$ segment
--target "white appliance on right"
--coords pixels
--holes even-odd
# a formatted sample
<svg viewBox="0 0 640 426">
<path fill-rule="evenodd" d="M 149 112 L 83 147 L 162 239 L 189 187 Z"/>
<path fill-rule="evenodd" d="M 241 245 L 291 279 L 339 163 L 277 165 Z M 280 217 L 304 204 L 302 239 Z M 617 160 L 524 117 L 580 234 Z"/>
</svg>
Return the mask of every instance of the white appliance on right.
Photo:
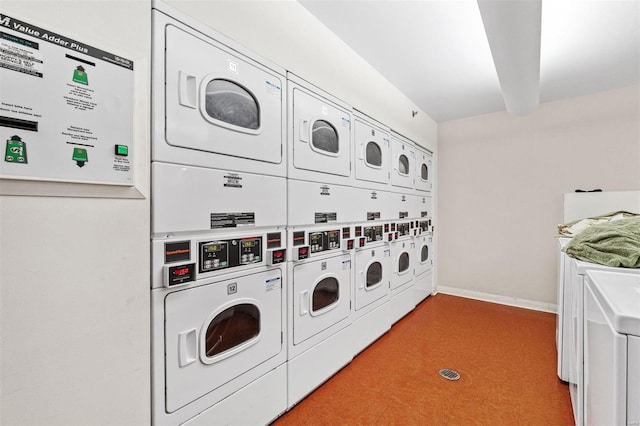
<svg viewBox="0 0 640 426">
<path fill-rule="evenodd" d="M 587 274 L 585 294 L 584 341 L 585 354 L 584 358 L 585 398 L 584 425 L 640 425 L 640 275 L 634 274 L 591 271 Z"/>
<path fill-rule="evenodd" d="M 584 394 L 585 383 L 584 368 L 584 354 L 585 350 L 584 331 L 584 305 L 587 274 L 592 271 L 601 271 L 609 273 L 623 273 L 634 274 L 640 278 L 640 270 L 608 266 L 571 258 L 569 262 L 569 272 L 566 278 L 564 295 L 565 303 L 568 308 L 564 313 L 564 321 L 569 323 L 565 329 L 566 335 L 563 336 L 563 355 L 566 359 L 568 364 L 568 381 L 575 421 L 578 426 L 584 424 L 585 401 Z"/>
</svg>

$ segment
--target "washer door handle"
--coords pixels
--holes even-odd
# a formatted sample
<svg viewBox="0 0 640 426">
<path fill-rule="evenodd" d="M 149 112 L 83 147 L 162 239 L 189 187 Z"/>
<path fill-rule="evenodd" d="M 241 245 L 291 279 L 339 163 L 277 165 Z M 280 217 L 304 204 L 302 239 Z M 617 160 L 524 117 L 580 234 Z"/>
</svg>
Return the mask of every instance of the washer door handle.
<svg viewBox="0 0 640 426">
<path fill-rule="evenodd" d="M 309 121 L 304 119 L 300 119 L 300 134 L 299 138 L 301 142 L 309 142 Z"/>
<path fill-rule="evenodd" d="M 179 103 L 184 106 L 195 109 L 196 107 L 196 77 L 192 75 L 189 75 L 183 71 L 179 71 L 179 89 Z"/>
<path fill-rule="evenodd" d="M 308 308 L 307 310 L 309 292 L 306 290 L 301 292 L 300 293 L 300 314 L 301 316 L 305 315 L 309 313 Z"/>
<path fill-rule="evenodd" d="M 181 332 L 178 337 L 179 366 L 184 367 L 196 361 L 197 341 L 197 333 L 196 329 L 192 329 L 187 331 Z"/>
</svg>

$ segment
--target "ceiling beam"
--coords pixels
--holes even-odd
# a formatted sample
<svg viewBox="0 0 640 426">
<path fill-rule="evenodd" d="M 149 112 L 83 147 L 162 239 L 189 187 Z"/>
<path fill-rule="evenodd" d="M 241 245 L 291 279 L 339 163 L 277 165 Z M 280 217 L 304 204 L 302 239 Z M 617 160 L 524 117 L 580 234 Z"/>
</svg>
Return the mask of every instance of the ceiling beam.
<svg viewBox="0 0 640 426">
<path fill-rule="evenodd" d="M 527 115 L 539 106 L 540 80 L 541 11 L 541 0 L 477 0 L 501 88 L 507 111 L 515 115 Z"/>
</svg>

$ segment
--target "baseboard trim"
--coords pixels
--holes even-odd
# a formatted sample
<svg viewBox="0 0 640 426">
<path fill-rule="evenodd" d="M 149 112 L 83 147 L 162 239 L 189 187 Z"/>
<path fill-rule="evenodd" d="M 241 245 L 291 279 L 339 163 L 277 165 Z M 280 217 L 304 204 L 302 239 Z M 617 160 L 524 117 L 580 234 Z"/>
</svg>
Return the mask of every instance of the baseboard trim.
<svg viewBox="0 0 640 426">
<path fill-rule="evenodd" d="M 445 286 L 438 286 L 437 291 L 439 293 L 462 297 L 499 304 L 539 311 L 557 314 L 557 304 L 553 304 L 510 297 L 475 291 Z"/>
</svg>

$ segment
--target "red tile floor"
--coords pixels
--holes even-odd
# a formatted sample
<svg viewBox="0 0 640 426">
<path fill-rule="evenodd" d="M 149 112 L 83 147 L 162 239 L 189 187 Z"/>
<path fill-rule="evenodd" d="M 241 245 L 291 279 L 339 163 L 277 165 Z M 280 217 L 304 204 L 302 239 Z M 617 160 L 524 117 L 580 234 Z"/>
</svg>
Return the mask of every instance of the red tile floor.
<svg viewBox="0 0 640 426">
<path fill-rule="evenodd" d="M 274 422 L 273 426 L 302 425 L 555 425 L 573 425 L 573 418 L 568 386 L 559 380 L 556 373 L 555 315 L 446 295 L 439 294 L 429 298 L 392 327 L 390 331 L 356 357 L 353 361 L 306 398 Z M 460 381 L 449 381 L 438 375 L 441 368 L 455 369 L 461 376 Z"/>
</svg>

